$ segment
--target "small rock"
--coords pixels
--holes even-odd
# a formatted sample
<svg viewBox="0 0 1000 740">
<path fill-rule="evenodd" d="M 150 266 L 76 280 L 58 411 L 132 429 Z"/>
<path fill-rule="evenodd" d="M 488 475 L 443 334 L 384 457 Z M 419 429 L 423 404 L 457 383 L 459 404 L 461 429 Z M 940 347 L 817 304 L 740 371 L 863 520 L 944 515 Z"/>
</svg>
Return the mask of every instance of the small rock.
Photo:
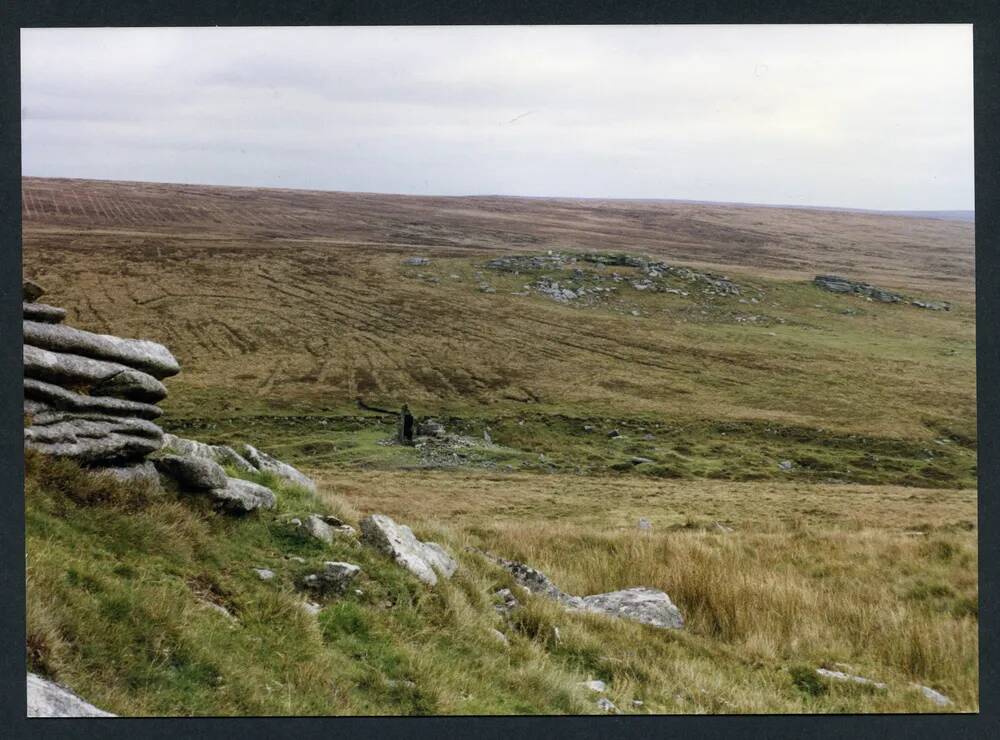
<svg viewBox="0 0 1000 740">
<path fill-rule="evenodd" d="M 610 713 L 617 713 L 617 707 L 609 700 L 605 697 L 601 697 L 596 703 L 598 708 L 605 712 Z"/>
<path fill-rule="evenodd" d="M 299 556 L 286 555 L 286 560 L 288 560 L 300 564 L 305 564 L 305 559 Z"/>
<path fill-rule="evenodd" d="M 583 431 L 588 433 L 593 431 L 594 427 L 590 425 L 584 425 L 583 427 Z"/>
<path fill-rule="evenodd" d="M 592 691 L 602 693 L 606 691 L 606 685 L 604 681 L 598 680 L 591 680 L 583 683 L 582 685 Z"/>
<path fill-rule="evenodd" d="M 887 685 L 883 683 L 874 681 L 864 677 L 820 668 L 816 669 L 816 673 L 823 677 L 842 682 L 851 682 L 866 685 L 870 685 L 878 689 L 886 689 Z"/>
<path fill-rule="evenodd" d="M 645 703 L 641 700 L 632 700 L 631 704 L 635 707 L 642 707 Z"/>
<path fill-rule="evenodd" d="M 917 684 L 913 684 L 914 688 L 918 689 L 926 698 L 938 706 L 948 706 L 953 704 L 951 699 L 929 687 Z"/>
<path fill-rule="evenodd" d="M 323 573 L 306 575 L 303 581 L 305 587 L 323 592 L 343 593 L 361 572 L 361 568 L 353 563 L 329 561 L 324 563 Z"/>
<path fill-rule="evenodd" d="M 639 530 L 652 530 L 653 526 L 650 520 L 646 518 L 639 518 L 637 526 Z"/>
<path fill-rule="evenodd" d="M 505 645 L 509 645 L 509 641 L 507 637 L 503 633 L 496 629 L 492 629 L 491 634 L 497 641 Z"/>
<path fill-rule="evenodd" d="M 652 459 L 644 457 L 637 456 L 631 458 L 630 462 L 634 465 L 638 465 L 650 463 L 655 462 Z"/>
<path fill-rule="evenodd" d="M 788 460 L 784 460 L 779 463 L 779 468 L 784 471 L 790 471 L 793 467 L 792 461 Z"/>
<path fill-rule="evenodd" d="M 403 260 L 403 264 L 411 266 L 424 266 L 430 264 L 430 259 L 425 257 L 413 256 Z"/>
<path fill-rule="evenodd" d="M 254 571 L 262 581 L 268 581 L 273 580 L 275 576 L 274 572 L 268 569 L 264 568 L 253 568 Z"/>
<path fill-rule="evenodd" d="M 557 645 L 561 643 L 561 634 L 558 626 L 553 625 L 551 631 L 551 635 L 553 643 Z"/>
<path fill-rule="evenodd" d="M 307 613 L 314 616 L 319 614 L 322 609 L 320 605 L 314 602 L 306 600 L 308 601 L 301 602 L 301 608 Z"/>
<path fill-rule="evenodd" d="M 507 614 L 520 606 L 520 603 L 509 588 L 504 588 L 495 592 L 494 596 L 500 598 L 501 602 L 494 607 L 497 612 L 501 614 Z"/>
<path fill-rule="evenodd" d="M 31 302 L 35 302 L 46 292 L 43 288 L 32 280 L 24 279 L 22 282 L 22 291 L 23 301 L 31 303 Z"/>
<path fill-rule="evenodd" d="M 606 434 L 610 438 L 616 438 L 621 436 L 620 430 L 616 429 L 612 429 Z"/>
</svg>

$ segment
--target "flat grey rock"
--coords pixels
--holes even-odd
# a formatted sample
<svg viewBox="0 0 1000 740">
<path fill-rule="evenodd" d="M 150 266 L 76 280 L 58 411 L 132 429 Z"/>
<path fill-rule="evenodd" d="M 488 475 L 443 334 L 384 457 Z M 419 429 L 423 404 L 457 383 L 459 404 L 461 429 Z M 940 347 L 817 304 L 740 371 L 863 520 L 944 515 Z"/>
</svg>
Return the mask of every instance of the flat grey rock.
<svg viewBox="0 0 1000 740">
<path fill-rule="evenodd" d="M 54 384 L 26 377 L 23 382 L 25 398 L 44 402 L 50 409 L 78 412 L 95 412 L 112 415 L 130 416 L 145 419 L 157 419 L 163 414 L 162 410 L 153 404 L 101 396 L 90 396 L 71 391 Z"/>
<path fill-rule="evenodd" d="M 571 609 L 603 614 L 665 629 L 681 629 L 684 625 L 684 620 L 679 610 L 664 591 L 644 587 L 639 587 L 612 592 L 580 597 L 580 605 Z"/>
<path fill-rule="evenodd" d="M 241 449 L 242 456 L 252 465 L 262 472 L 270 472 L 279 477 L 315 493 L 317 489 L 315 482 L 292 466 L 269 455 L 248 444 L 244 444 Z"/>
<path fill-rule="evenodd" d="M 176 481 L 183 490 L 204 491 L 226 487 L 228 478 L 222 467 L 210 459 L 169 454 L 159 457 L 153 461 L 158 470 Z"/>
<path fill-rule="evenodd" d="M 24 342 L 35 346 L 57 352 L 65 352 L 95 359 L 117 362 L 148 373 L 157 378 L 163 378 L 177 374 L 180 370 L 179 364 L 166 347 L 153 341 L 122 338 L 110 335 L 96 334 L 66 326 L 25 320 L 23 324 Z"/>
<path fill-rule="evenodd" d="M 342 593 L 347 590 L 362 571 L 358 565 L 350 563 L 337 561 L 326 561 L 322 572 L 305 576 L 303 583 L 304 587 L 326 593 Z"/>
<path fill-rule="evenodd" d="M 210 445 L 197 441 L 183 438 L 167 433 L 164 437 L 164 450 L 184 456 L 208 459 L 222 465 L 230 465 L 242 472 L 256 472 L 257 469 L 231 447 L 224 445 Z"/>
<path fill-rule="evenodd" d="M 254 571 L 260 580 L 265 581 L 269 581 L 275 579 L 275 573 L 269 569 L 265 568 L 253 568 Z"/>
<path fill-rule="evenodd" d="M 25 377 L 65 386 L 80 386 L 88 388 L 92 396 L 115 396 L 131 400 L 153 403 L 167 397 L 166 387 L 151 375 L 118 363 L 92 359 L 72 354 L 51 351 L 26 343 L 23 347 L 23 367 Z"/>
<path fill-rule="evenodd" d="M 869 685 L 878 689 L 886 689 L 888 685 L 860 676 L 842 672 L 820 668 L 815 671 L 820 676 L 837 681 L 855 683 L 863 685 Z"/>
<path fill-rule="evenodd" d="M 385 515 L 375 514 L 364 518 L 360 523 L 362 541 L 391 556 L 401 566 L 407 569 L 422 581 L 430 585 L 436 585 L 439 575 L 449 579 L 457 569 L 457 563 L 439 544 L 419 541 L 408 526 L 395 523 L 391 518 Z"/>
<path fill-rule="evenodd" d="M 114 717 L 117 715 L 101 710 L 87 702 L 67 688 L 32 673 L 27 673 L 27 716 L 31 718 L 71 718 Z"/>
<path fill-rule="evenodd" d="M 23 318 L 44 323 L 60 323 L 65 319 L 66 311 L 61 308 L 44 304 L 27 302 L 23 302 Z"/>
<path fill-rule="evenodd" d="M 276 500 L 274 493 L 269 488 L 252 482 L 234 478 L 227 478 L 226 486 L 210 490 L 206 493 L 224 510 L 231 513 L 247 513 L 259 509 L 270 509 L 275 506 Z"/>
<path fill-rule="evenodd" d="M 139 459 L 159 449 L 162 442 L 162 433 L 157 426 L 145 420 L 120 417 L 103 417 L 96 415 L 83 418 L 64 415 L 61 419 L 55 414 L 49 413 L 51 423 L 40 425 L 37 420 L 23 431 L 25 447 L 47 454 L 72 458 L 84 464 L 94 464 L 131 461 Z"/>
<path fill-rule="evenodd" d="M 918 689 L 922 694 L 926 698 L 936 705 L 939 706 L 949 706 L 953 704 L 951 699 L 929 687 L 917 684 L 913 684 L 914 688 Z"/>
</svg>

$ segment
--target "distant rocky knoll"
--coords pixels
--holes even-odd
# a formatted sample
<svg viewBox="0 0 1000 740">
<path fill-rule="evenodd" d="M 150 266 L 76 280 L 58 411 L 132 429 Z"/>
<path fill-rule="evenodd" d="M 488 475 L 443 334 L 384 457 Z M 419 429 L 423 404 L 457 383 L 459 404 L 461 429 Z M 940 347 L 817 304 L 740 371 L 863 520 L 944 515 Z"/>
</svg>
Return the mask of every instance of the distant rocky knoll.
<svg viewBox="0 0 1000 740">
<path fill-rule="evenodd" d="M 889 291 L 870 284 L 854 281 L 836 275 L 819 275 L 814 278 L 813 283 L 818 287 L 833 293 L 848 293 L 860 295 L 873 300 L 886 303 L 908 303 L 914 306 L 930 310 L 950 310 L 950 304 L 945 302 L 938 302 L 909 298 L 902 294 Z"/>
</svg>

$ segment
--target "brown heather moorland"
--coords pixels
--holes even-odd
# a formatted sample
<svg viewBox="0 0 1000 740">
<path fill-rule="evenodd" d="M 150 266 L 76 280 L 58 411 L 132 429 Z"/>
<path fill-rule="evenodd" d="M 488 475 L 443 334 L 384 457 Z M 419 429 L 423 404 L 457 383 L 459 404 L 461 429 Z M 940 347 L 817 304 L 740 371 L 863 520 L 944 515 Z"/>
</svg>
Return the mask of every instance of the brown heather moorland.
<svg viewBox="0 0 1000 740">
<path fill-rule="evenodd" d="M 375 597 L 326 607 L 318 630 L 290 617 L 292 596 L 235 574 L 248 558 L 280 557 L 265 521 L 225 528 L 226 546 L 210 522 L 171 502 L 128 515 L 88 508 L 68 517 L 39 461 L 29 471 L 29 659 L 61 676 L 99 705 L 120 713 L 552 713 L 598 711 L 578 682 L 599 677 L 622 712 L 942 712 L 912 687 L 928 685 L 955 700 L 944 712 L 978 709 L 978 630 L 973 223 L 864 213 L 683 202 L 473 197 L 454 198 L 24 178 L 24 269 L 79 328 L 164 342 L 184 368 L 169 384 L 164 428 L 205 442 L 249 441 L 304 469 L 320 483 L 322 503 L 356 525 L 359 515 L 384 511 L 445 545 L 462 560 L 460 575 L 430 596 L 417 589 L 388 609 Z M 565 611 L 533 598 L 506 629 L 509 649 L 492 641 L 490 594 L 504 579 L 463 548 L 470 545 L 531 563 L 573 594 L 643 585 L 666 590 L 688 620 L 680 633 Z M 510 272 L 487 266 L 497 256 L 547 256 L 553 254 L 627 253 L 728 277 L 741 292 L 725 296 L 671 275 L 645 290 L 641 270 L 572 260 Z M 244 636 L 214 631 L 193 615 L 187 581 L 203 575 L 208 562 L 221 570 L 213 576 L 260 630 Z M 358 397 L 378 407 L 410 406 L 418 417 L 435 417 L 463 443 L 416 449 L 387 444 L 394 422 L 356 407 Z M 917 298 L 951 303 L 947 312 L 824 292 L 810 282 L 823 272 L 838 274 Z M 813 678 L 814 667 L 844 670 L 887 683 L 886 690 Z M 540 289 L 546 280 L 615 290 L 555 301 Z M 104 565 L 138 541 L 124 576 Z M 119 677 L 94 667 L 128 653 Z M 329 699 L 316 688 L 319 674 L 340 686 Z M 150 604 L 163 606 L 159 636 L 141 627 L 160 618 Z M 267 650 L 285 655 L 281 667 L 268 663 Z M 154 657 L 163 646 L 188 659 Z M 286 643 L 273 633 L 289 620 Z"/>
</svg>

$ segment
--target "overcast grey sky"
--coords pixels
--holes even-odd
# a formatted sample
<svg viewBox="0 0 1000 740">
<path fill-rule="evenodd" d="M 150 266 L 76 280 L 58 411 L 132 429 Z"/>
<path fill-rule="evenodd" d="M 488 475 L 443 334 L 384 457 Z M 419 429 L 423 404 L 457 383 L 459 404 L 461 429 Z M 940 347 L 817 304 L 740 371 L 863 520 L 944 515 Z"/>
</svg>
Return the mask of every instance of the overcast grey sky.
<svg viewBox="0 0 1000 740">
<path fill-rule="evenodd" d="M 425 194 L 492 194 L 664 198 L 897 209 L 973 209 L 973 94 L 971 26 L 904 26 L 743 26 L 84 29 L 26 29 L 22 31 L 23 173 L 29 175 Z"/>
</svg>

